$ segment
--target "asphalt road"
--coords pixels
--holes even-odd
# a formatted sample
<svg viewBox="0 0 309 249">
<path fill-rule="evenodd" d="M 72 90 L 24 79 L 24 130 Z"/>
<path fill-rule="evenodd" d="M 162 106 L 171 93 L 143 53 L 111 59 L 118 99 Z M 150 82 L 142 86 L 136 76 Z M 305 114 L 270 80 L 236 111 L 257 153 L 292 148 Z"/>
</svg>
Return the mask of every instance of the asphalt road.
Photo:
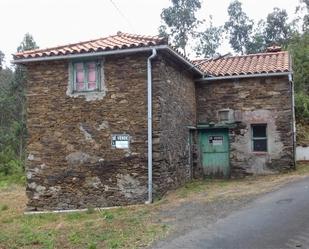
<svg viewBox="0 0 309 249">
<path fill-rule="evenodd" d="M 213 224 L 206 227 L 200 227 L 167 241 L 162 241 L 155 246 L 155 248 L 166 249 L 182 248 L 189 249 L 193 248 L 214 249 L 289 249 L 294 248 L 309 249 L 309 177 L 300 181 L 288 184 L 276 191 L 262 196 L 224 218 L 219 220 Z"/>
</svg>

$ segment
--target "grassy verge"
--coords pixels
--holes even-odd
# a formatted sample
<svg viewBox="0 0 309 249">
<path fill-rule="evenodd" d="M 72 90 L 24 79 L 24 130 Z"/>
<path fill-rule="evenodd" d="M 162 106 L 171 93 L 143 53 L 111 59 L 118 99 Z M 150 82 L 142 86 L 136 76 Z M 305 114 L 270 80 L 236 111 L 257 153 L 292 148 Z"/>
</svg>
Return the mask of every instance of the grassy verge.
<svg viewBox="0 0 309 249">
<path fill-rule="evenodd" d="M 89 209 L 85 212 L 79 212 L 63 214 L 49 214 L 23 215 L 27 200 L 25 195 L 24 178 L 16 175 L 12 176 L 0 177 L 0 249 L 53 248 L 87 248 L 91 249 L 100 248 L 142 248 L 146 247 L 161 236 L 167 232 L 167 225 L 157 223 L 152 219 L 153 207 L 144 205 L 118 208 L 107 210 L 94 211 L 93 209 Z"/>
<path fill-rule="evenodd" d="M 2 189 L 10 187 L 12 185 L 17 185 L 24 186 L 25 184 L 25 177 L 24 173 L 17 173 L 19 174 L 9 175 L 1 175 L 0 173 L 0 189 Z"/>
<path fill-rule="evenodd" d="M 91 249 L 100 248 L 145 248 L 155 240 L 166 235 L 170 228 L 157 220 L 158 212 L 180 205 L 185 202 L 192 201 L 197 201 L 208 202 L 230 198 L 240 198 L 269 191 L 291 181 L 299 179 L 305 176 L 309 175 L 309 164 L 301 164 L 296 171 L 285 174 L 246 178 L 239 180 L 215 180 L 195 181 L 187 184 L 183 187 L 170 193 L 164 198 L 153 205 L 147 206 L 143 205 L 139 206 L 126 207 L 107 210 L 95 211 L 90 209 L 86 212 L 80 213 L 56 214 L 24 215 L 23 212 L 26 204 L 26 200 L 24 186 L 15 184 L 19 182 L 8 178 L 0 184 L 0 249 L 13 248 L 62 248 L 87 248 Z"/>
<path fill-rule="evenodd" d="M 187 184 L 184 187 L 177 190 L 172 194 L 176 199 L 183 198 L 189 199 L 192 198 L 203 198 L 208 201 L 212 201 L 217 199 L 228 198 L 239 198 L 243 197 L 247 195 L 249 196 L 267 192 L 275 189 L 287 183 L 301 178 L 309 175 L 309 163 L 299 163 L 297 166 L 297 170 L 286 173 L 262 176 L 257 176 L 247 177 L 243 179 L 232 179 L 228 180 L 220 179 L 209 179 L 201 181 L 194 181 Z"/>
<path fill-rule="evenodd" d="M 0 248 L 93 248 L 138 248 L 146 246 L 166 231 L 166 226 L 155 223 L 151 221 L 151 216 L 150 207 L 146 206 L 125 207 L 109 210 L 94 211 L 90 209 L 85 212 L 80 212 L 64 214 L 51 214 L 23 215 L 26 199 L 24 195 L 24 188 L 16 186 L 13 189 L 0 191 Z"/>
</svg>

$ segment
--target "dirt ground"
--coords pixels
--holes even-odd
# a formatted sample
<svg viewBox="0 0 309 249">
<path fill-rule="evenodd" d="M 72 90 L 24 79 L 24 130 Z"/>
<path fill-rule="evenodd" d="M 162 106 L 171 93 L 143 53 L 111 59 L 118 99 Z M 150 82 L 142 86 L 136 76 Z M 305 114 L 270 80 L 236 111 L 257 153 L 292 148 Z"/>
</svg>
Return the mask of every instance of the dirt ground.
<svg viewBox="0 0 309 249">
<path fill-rule="evenodd" d="M 166 236 L 164 240 L 168 241 L 200 227 L 206 227 L 214 223 L 219 219 L 223 218 L 244 206 L 261 195 L 278 189 L 290 182 L 294 182 L 309 176 L 309 164 L 304 163 L 299 165 L 297 171 L 284 174 L 267 176 L 250 177 L 240 180 L 232 180 L 228 181 L 216 180 L 211 180 L 207 182 L 192 183 L 181 189 L 175 192 L 170 194 L 168 198 L 169 202 L 161 205 L 158 211 L 158 221 L 165 224 L 171 228 Z M 157 248 L 157 241 L 149 248 Z"/>
</svg>

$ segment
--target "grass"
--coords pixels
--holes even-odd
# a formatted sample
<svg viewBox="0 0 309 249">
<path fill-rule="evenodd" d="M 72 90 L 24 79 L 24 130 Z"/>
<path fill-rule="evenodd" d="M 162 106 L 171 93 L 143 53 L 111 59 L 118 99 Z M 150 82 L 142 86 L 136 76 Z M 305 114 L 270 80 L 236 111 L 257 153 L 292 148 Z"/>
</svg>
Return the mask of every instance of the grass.
<svg viewBox="0 0 309 249">
<path fill-rule="evenodd" d="M 278 188 L 286 183 L 302 177 L 309 175 L 309 163 L 298 163 L 296 171 L 292 171 L 285 173 L 272 175 L 247 177 L 242 179 L 232 179 L 228 180 L 220 179 L 215 179 L 199 180 L 188 183 L 182 188 L 178 189 L 173 193 L 176 198 L 190 198 L 190 197 L 202 199 L 204 198 L 205 200 L 210 201 L 223 198 L 239 198 L 248 195 L 254 195 L 267 192 L 274 189 Z"/>
<path fill-rule="evenodd" d="M 103 248 L 109 248 L 113 249 L 124 248 L 145 248 L 155 240 L 164 236 L 172 229 L 164 223 L 158 222 L 158 213 L 163 210 L 168 210 L 185 202 L 192 201 L 201 201 L 205 203 L 218 200 L 233 198 L 241 198 L 247 195 L 254 195 L 272 190 L 287 182 L 295 180 L 309 174 L 309 164 L 300 164 L 297 170 L 286 174 L 274 175 L 259 177 L 254 177 L 237 180 L 221 180 L 209 179 L 202 181 L 194 181 L 177 190 L 172 192 L 153 205 L 147 206 L 143 205 L 139 206 L 124 207 L 106 210 L 100 210 L 96 211 L 89 207 L 86 212 L 77 212 L 62 214 L 51 214 L 23 215 L 26 203 L 25 191 L 23 186 L 14 184 L 8 185 L 8 181 L 0 186 L 0 248 L 2 249 L 59 248 L 63 249 L 68 248 L 86 248 L 90 249 Z"/>
<path fill-rule="evenodd" d="M 8 210 L 0 212 L 0 248 L 137 248 L 146 246 L 166 230 L 164 226 L 151 222 L 149 212 L 145 211 L 146 207 L 131 207 L 120 209 L 116 209 L 105 211 L 98 211 L 78 213 L 58 214 L 23 215 L 14 205 L 15 203 L 10 202 Z"/>
<path fill-rule="evenodd" d="M 24 186 L 26 182 L 26 179 L 24 174 L 22 173 L 17 173 L 19 174 L 9 175 L 1 175 L 0 173 L 0 189 L 6 188 L 11 186 L 13 184 L 20 185 Z"/>
<path fill-rule="evenodd" d="M 153 221 L 151 212 L 152 206 L 135 206 L 96 211 L 91 207 L 85 212 L 78 212 L 62 214 L 48 214 L 24 215 L 23 212 L 26 203 L 26 199 L 23 187 L 14 185 L 12 188 L 4 188 L 0 189 L 0 248 L 8 248 L 12 249 L 16 248 L 80 248 L 144 248 L 157 238 L 166 233 L 166 226 Z"/>
</svg>

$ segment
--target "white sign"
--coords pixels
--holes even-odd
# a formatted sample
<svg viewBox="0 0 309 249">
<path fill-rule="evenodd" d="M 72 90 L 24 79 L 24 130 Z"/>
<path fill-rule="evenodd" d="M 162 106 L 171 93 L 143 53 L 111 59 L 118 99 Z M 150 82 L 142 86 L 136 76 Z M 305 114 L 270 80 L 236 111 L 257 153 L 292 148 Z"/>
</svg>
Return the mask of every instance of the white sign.
<svg viewBox="0 0 309 249">
<path fill-rule="evenodd" d="M 126 149 L 129 148 L 129 141 L 116 141 L 115 147 L 118 148 L 122 149 Z"/>
<path fill-rule="evenodd" d="M 215 146 L 219 146 L 223 144 L 223 136 L 210 136 L 208 137 L 209 143 L 210 144 Z"/>
<path fill-rule="evenodd" d="M 130 136 L 126 134 L 113 134 L 112 137 L 112 148 L 124 149 L 128 149 L 129 148 L 129 144 Z"/>
<path fill-rule="evenodd" d="M 223 141 L 221 140 L 213 140 L 213 145 L 222 145 L 223 143 Z"/>
</svg>

